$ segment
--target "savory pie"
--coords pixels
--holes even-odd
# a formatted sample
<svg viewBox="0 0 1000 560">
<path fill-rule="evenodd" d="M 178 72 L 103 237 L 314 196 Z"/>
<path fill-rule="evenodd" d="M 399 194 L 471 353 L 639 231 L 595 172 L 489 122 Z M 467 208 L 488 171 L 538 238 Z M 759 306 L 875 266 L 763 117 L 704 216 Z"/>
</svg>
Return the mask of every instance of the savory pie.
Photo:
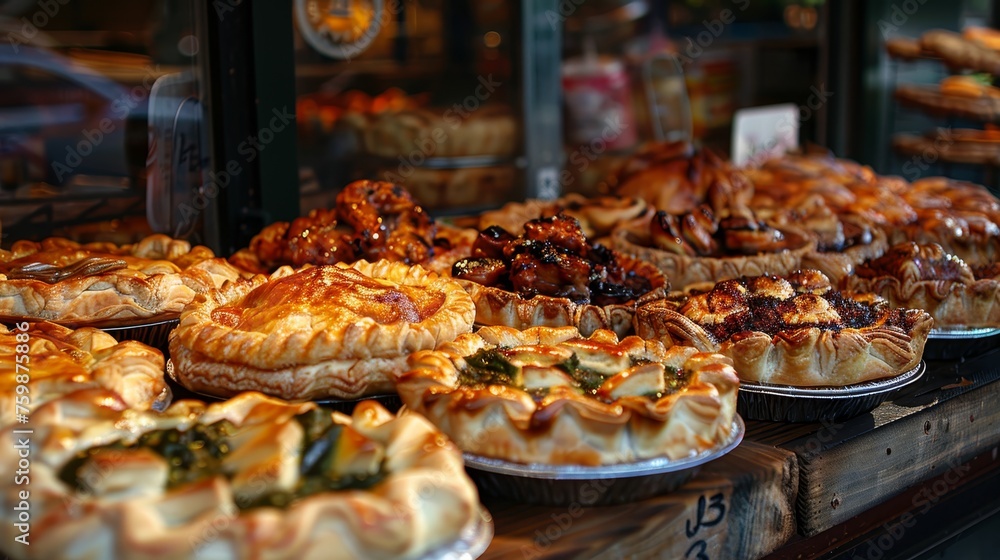
<svg viewBox="0 0 1000 560">
<path fill-rule="evenodd" d="M 613 249 L 627 255 L 653 264 L 668 277 L 675 288 L 682 289 L 691 285 L 722 280 L 746 275 L 767 274 L 784 274 L 799 268 L 804 255 L 815 249 L 816 243 L 808 233 L 789 227 L 775 228 L 758 219 L 750 212 L 719 219 L 708 206 L 704 205 L 692 212 L 678 216 L 659 211 L 650 218 L 642 218 L 623 224 L 612 233 L 611 244 Z"/>
<path fill-rule="evenodd" d="M 35 410 L 45 403 L 69 394 L 100 388 L 112 391 L 111 398 L 132 409 L 141 410 L 168 404 L 170 393 L 164 381 L 164 358 L 160 352 L 136 341 L 118 342 L 110 335 L 96 328 L 71 329 L 47 322 L 24 323 L 7 328 L 0 323 L 0 388 L 7 397 L 0 404 L 0 425 L 14 423 L 16 413 L 28 414 L 24 409 Z M 14 391 L 18 385 L 24 385 L 28 392 L 23 395 Z"/>
<path fill-rule="evenodd" d="M 701 353 L 690 347 L 664 348 L 661 343 L 630 336 L 620 340 L 612 331 L 600 330 L 585 338 L 574 327 L 536 327 L 521 331 L 507 327 L 483 327 L 474 334 L 466 334 L 434 351 L 419 351 L 410 357 L 410 371 L 403 375 L 397 388 L 406 407 L 429 418 L 465 452 L 521 463 L 601 465 L 631 462 L 658 457 L 681 459 L 721 443 L 731 431 L 739 382 L 729 359 L 717 354 Z"/>
<path fill-rule="evenodd" d="M 537 326 L 574 326 L 587 335 L 598 329 L 611 329 L 621 337 L 631 330 L 632 315 L 637 304 L 664 296 L 669 287 L 667 279 L 652 265 L 617 254 L 602 245 L 590 243 L 574 218 L 560 214 L 552 217 L 528 221 L 524 226 L 524 233 L 517 237 L 498 226 L 492 226 L 482 231 L 473 246 L 472 256 L 454 263 L 451 275 L 461 282 L 471 296 L 476 308 L 476 322 L 482 325 L 503 325 L 518 328 Z"/>
<path fill-rule="evenodd" d="M 457 542 L 463 530 L 480 513 L 475 487 L 465 474 L 460 451 L 425 419 L 412 413 L 396 418 L 372 400 L 360 403 L 351 417 L 316 407 L 313 403 L 293 404 L 251 392 L 211 407 L 196 401 L 180 401 L 163 413 L 111 410 L 89 400 L 67 398 L 50 403 L 38 413 L 52 422 L 35 426 L 31 441 L 31 546 L 6 545 L 15 558 L 85 557 L 90 558 L 229 559 L 252 558 L 420 558 Z M 16 436 L 6 431 L 0 456 L 4 464 L 17 464 Z M 17 510 L 4 508 L 3 538 L 10 544 L 17 535 Z M 3 488 L 6 501 L 15 500 L 20 489 L 10 476 Z"/>
<path fill-rule="evenodd" d="M 405 370 L 406 356 L 415 350 L 430 349 L 472 329 L 476 306 L 458 282 L 414 266 L 384 261 L 307 267 L 297 272 L 284 266 L 269 277 L 261 275 L 197 297 L 182 313 L 179 326 L 171 333 L 170 352 L 178 381 L 190 389 L 224 397 L 252 389 L 287 399 L 352 398 L 393 391 L 395 375 Z"/>
<path fill-rule="evenodd" d="M 644 338 L 661 341 L 668 345 L 691 345 L 702 351 L 718 352 L 731 358 L 742 381 L 798 386 L 843 386 L 895 376 L 915 368 L 921 359 L 925 342 L 933 323 L 931 316 L 922 310 L 893 308 L 884 299 L 872 294 L 833 291 L 826 277 L 817 271 L 807 270 L 790 274 L 786 278 L 775 276 L 744 277 L 720 282 L 707 292 L 652 302 L 639 308 L 636 314 L 636 333 Z"/>
<path fill-rule="evenodd" d="M 959 258 L 944 251 L 940 245 L 908 242 L 893 247 L 882 257 L 858 266 L 852 276 L 846 279 L 845 288 L 849 290 L 874 293 L 884 298 L 893 306 L 926 310 L 934 319 L 936 328 L 953 328 L 1000 327 L 1000 266 L 971 267 Z"/>
<path fill-rule="evenodd" d="M 80 244 L 62 238 L 51 238 L 41 242 L 19 241 L 14 243 L 10 251 L 0 251 L 0 317 L 9 320 L 47 320 L 73 326 L 117 326 L 175 317 L 196 295 L 240 278 L 241 272 L 221 258 L 215 258 L 211 250 L 202 246 L 192 248 L 188 242 L 157 234 L 146 238 L 134 245 L 116 246 L 108 243 Z"/>
<path fill-rule="evenodd" d="M 438 252 L 450 256 L 449 265 L 460 256 L 451 256 L 455 247 L 446 239 L 438 240 L 438 226 L 405 188 L 391 183 L 361 180 L 347 185 L 337 196 L 335 209 L 313 209 L 308 215 L 289 222 L 276 222 L 266 227 L 251 240 L 249 248 L 238 251 L 229 260 L 248 271 L 267 274 L 286 264 L 297 268 L 309 264 L 316 265 L 354 262 L 358 260 L 374 261 L 384 259 L 410 264 L 429 264 Z"/>
</svg>

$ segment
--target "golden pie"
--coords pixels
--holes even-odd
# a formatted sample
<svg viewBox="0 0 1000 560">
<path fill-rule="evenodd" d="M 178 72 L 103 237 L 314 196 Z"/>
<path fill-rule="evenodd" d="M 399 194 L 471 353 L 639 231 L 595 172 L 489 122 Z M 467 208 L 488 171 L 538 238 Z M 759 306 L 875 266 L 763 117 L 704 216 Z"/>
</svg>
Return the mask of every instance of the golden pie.
<svg viewBox="0 0 1000 560">
<path fill-rule="evenodd" d="M 14 243 L 10 251 L 0 251 L 0 318 L 11 320 L 47 320 L 73 326 L 122 326 L 132 323 L 175 317 L 196 295 L 242 277 L 240 271 L 202 246 L 192 248 L 188 242 L 157 234 L 146 238 L 137 244 L 120 246 L 104 243 L 82 245 L 65 239 L 51 238 L 41 242 L 19 241 Z"/>
<path fill-rule="evenodd" d="M 472 249 L 472 256 L 455 262 L 451 276 L 460 281 L 475 302 L 477 323 L 484 325 L 501 325 L 519 328 L 535 326 L 574 326 L 587 335 L 598 329 L 611 329 L 623 337 L 631 328 L 632 315 L 638 303 L 664 296 L 669 286 L 665 277 L 650 264 L 617 254 L 601 245 L 589 243 L 575 218 L 560 214 L 548 218 L 532 220 L 524 224 L 524 233 L 517 237 L 498 226 L 492 226 L 481 232 Z"/>
<path fill-rule="evenodd" d="M 182 313 L 179 326 L 171 333 L 170 352 L 178 381 L 190 389 L 225 396 L 252 389 L 288 399 L 351 398 L 393 391 L 395 374 L 405 370 L 406 356 L 413 351 L 432 348 L 471 330 L 476 311 L 468 293 L 455 281 L 415 266 L 382 260 L 374 263 L 359 261 L 349 266 L 344 264 L 307 267 L 297 272 L 284 266 L 269 277 L 261 275 L 197 297 Z"/>
<path fill-rule="evenodd" d="M 519 463 L 601 465 L 632 462 L 656 457 L 683 458 L 712 447 L 728 436 L 734 419 L 738 379 L 729 359 L 717 354 L 701 353 L 690 347 L 664 348 L 661 343 L 630 336 L 620 340 L 612 331 L 600 330 L 585 338 L 574 327 L 535 327 L 522 331 L 506 327 L 483 327 L 474 334 L 466 334 L 434 351 L 420 351 L 410 356 L 410 371 L 403 375 L 397 388 L 406 407 L 427 417 L 467 452 Z"/>
<path fill-rule="evenodd" d="M 244 269 L 259 273 L 271 273 L 280 266 L 289 265 L 297 268 L 306 265 L 350 263 L 360 260 L 376 261 L 383 259 L 410 264 L 427 264 L 433 262 L 436 256 L 450 259 L 444 268 L 465 254 L 451 255 L 456 246 L 448 239 L 438 239 L 438 226 L 405 188 L 391 183 L 362 180 L 347 185 L 337 196 L 335 209 L 313 209 L 308 215 L 289 222 L 276 222 L 266 227 L 251 240 L 249 248 L 238 251 L 229 260 Z"/>
<path fill-rule="evenodd" d="M 110 398 L 132 409 L 143 410 L 168 403 L 170 394 L 164 381 L 164 357 L 159 351 L 135 341 L 118 342 L 110 335 L 96 328 L 71 329 L 47 322 L 28 323 L 24 322 L 10 328 L 0 325 L 0 388 L 7 397 L 0 405 L 0 424 L 6 425 L 14 422 L 16 413 L 26 414 L 47 402 L 73 393 L 96 389 L 111 390 Z M 15 391 L 20 384 L 27 388 L 25 395 Z"/>
<path fill-rule="evenodd" d="M 659 211 L 650 218 L 642 218 L 623 224 L 611 234 L 611 247 L 618 252 L 653 264 L 668 277 L 675 288 L 681 289 L 694 284 L 718 281 L 745 275 L 768 274 L 785 274 L 800 267 L 803 256 L 815 248 L 816 242 L 805 232 L 789 227 L 780 228 L 772 227 L 748 212 L 719 219 L 709 206 L 703 205 L 692 212 L 678 216 Z"/>
<path fill-rule="evenodd" d="M 498 226 L 515 235 L 521 235 L 524 231 L 524 224 L 529 221 L 553 216 L 562 213 L 577 220 L 583 233 L 589 238 L 593 239 L 608 235 L 618 223 L 640 217 L 647 209 L 647 203 L 643 199 L 629 197 L 603 196 L 588 198 L 576 193 L 571 193 L 554 200 L 530 199 L 523 202 L 511 202 L 496 210 L 484 212 L 479 216 L 479 229 L 484 230 L 492 226 Z"/>
<path fill-rule="evenodd" d="M 893 247 L 882 257 L 858 266 L 854 274 L 846 280 L 845 289 L 873 293 L 886 299 L 893 306 L 925 310 L 934 318 L 936 328 L 1000 327 L 1000 269 L 996 266 L 971 267 L 959 258 L 944 251 L 940 245 L 908 242 Z"/>
<path fill-rule="evenodd" d="M 70 555 L 91 558 L 230 559 L 253 558 L 419 558 L 456 542 L 479 508 L 475 487 L 465 474 L 460 451 L 425 419 L 411 413 L 397 418 L 371 400 L 359 404 L 351 417 L 318 408 L 312 403 L 293 404 L 249 392 L 232 400 L 208 406 L 196 401 L 180 401 L 162 413 L 111 410 L 87 400 L 64 399 L 47 404 L 39 414 L 52 422 L 35 426 L 31 438 L 30 549 L 16 544 L 5 547 L 21 557 L 54 558 Z M 0 460 L 11 465 L 18 463 L 15 435 L 4 432 Z M 15 509 L 5 507 L 3 537 L 11 544 L 17 535 Z M 13 476 L 2 487 L 8 500 L 26 487 L 13 485 Z"/>
<path fill-rule="evenodd" d="M 923 310 L 894 308 L 877 295 L 834 291 L 825 277 L 817 271 L 800 271 L 784 277 L 772 276 L 744 277 L 720 282 L 707 292 L 652 302 L 639 308 L 636 315 L 636 333 L 644 338 L 661 341 L 668 345 L 691 345 L 702 351 L 718 352 L 731 358 L 742 381 L 799 386 L 843 386 L 896 376 L 918 366 L 933 319 Z"/>
</svg>

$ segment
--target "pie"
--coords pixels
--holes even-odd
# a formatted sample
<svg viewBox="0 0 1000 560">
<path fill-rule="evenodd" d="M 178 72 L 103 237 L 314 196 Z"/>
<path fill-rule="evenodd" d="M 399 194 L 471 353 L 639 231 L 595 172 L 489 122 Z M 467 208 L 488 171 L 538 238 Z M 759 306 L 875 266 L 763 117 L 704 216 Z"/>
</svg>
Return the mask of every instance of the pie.
<svg viewBox="0 0 1000 560">
<path fill-rule="evenodd" d="M 808 233 L 789 227 L 779 228 L 773 227 L 758 219 L 750 212 L 719 219 L 708 205 L 703 205 L 692 212 L 678 216 L 659 211 L 649 217 L 637 219 L 619 226 L 611 235 L 611 248 L 624 254 L 653 264 L 668 277 L 675 288 L 680 289 L 699 283 L 714 283 L 721 280 L 747 275 L 768 274 L 784 274 L 799 268 L 804 255 L 815 249 L 816 243 Z"/>
<path fill-rule="evenodd" d="M 522 235 L 516 237 L 499 226 L 492 226 L 481 232 L 472 249 L 472 256 L 455 262 L 451 276 L 460 281 L 475 302 L 477 323 L 484 325 L 503 325 L 518 328 L 537 326 L 575 326 L 587 336 L 598 329 L 611 329 L 622 337 L 631 329 L 632 315 L 637 304 L 664 296 L 669 287 L 667 279 L 652 265 L 616 253 L 599 244 L 590 243 L 575 219 L 563 214 L 527 222 Z"/>
<path fill-rule="evenodd" d="M 179 326 L 170 334 L 170 353 L 178 381 L 188 389 L 223 396 L 254 390 L 288 399 L 353 398 L 393 391 L 395 375 L 405 370 L 406 356 L 413 351 L 432 348 L 472 329 L 476 309 L 470 297 L 457 282 L 413 265 L 384 261 L 307 267 L 297 272 L 284 266 L 270 276 L 259 275 L 197 297 L 181 314 Z"/>
<path fill-rule="evenodd" d="M 145 410 L 169 403 L 170 393 L 164 381 L 164 358 L 160 352 L 136 341 L 118 342 L 110 335 L 96 328 L 71 329 L 47 322 L 21 323 L 8 328 L 0 324 L 0 388 L 7 397 L 0 404 L 0 425 L 13 424 L 17 413 L 27 414 L 24 409 L 34 410 L 45 403 L 73 393 L 99 389 L 111 391 L 111 398 L 132 409 Z M 28 388 L 25 394 L 15 392 L 19 384 Z M 26 396 L 23 402 L 18 402 L 18 395 Z"/>
<path fill-rule="evenodd" d="M 1000 118 L 1000 89 L 977 82 L 970 77 L 956 77 L 952 80 L 962 79 L 962 82 L 943 82 L 939 85 L 911 84 L 901 84 L 895 90 L 894 97 L 905 105 L 914 106 L 932 114 L 961 117 L 978 121 L 993 121 Z"/>
<path fill-rule="evenodd" d="M 421 558 L 455 542 L 479 511 L 477 490 L 464 473 L 461 453 L 425 419 L 411 413 L 397 418 L 373 401 L 360 402 L 350 417 L 306 403 L 294 404 L 249 392 L 224 403 L 209 405 L 190 400 L 180 401 L 162 413 L 109 409 L 89 400 L 67 398 L 50 403 L 37 413 L 48 422 L 34 427 L 31 463 L 31 557 L 45 558 L 63 557 L 184 559 L 189 558 Z M 0 458 L 5 464 L 17 464 L 16 435 L 5 433 Z M 17 511 L 5 507 L 3 537 L 13 543 Z M 12 476 L 3 487 L 6 501 L 14 499 L 26 488 L 14 485 Z M 21 555 L 26 549 L 13 544 L 8 549 Z"/>
<path fill-rule="evenodd" d="M 387 182 L 355 181 L 344 188 L 338 195 L 334 209 L 314 209 L 308 215 L 289 222 L 276 222 L 266 227 L 251 240 L 249 248 L 238 251 L 229 260 L 248 271 L 267 274 L 286 264 L 297 268 L 309 264 L 315 265 L 354 262 L 358 260 L 375 261 L 385 259 L 410 264 L 426 264 L 432 261 L 437 253 L 449 253 L 454 247 L 446 240 L 437 239 L 438 226 L 404 187 Z M 448 267 L 458 257 L 454 257 L 447 263 Z"/>
<path fill-rule="evenodd" d="M 936 154 L 942 161 L 986 165 L 1000 165 L 1000 132 L 995 129 L 982 130 L 972 129 L 940 129 L 924 135 L 916 135 L 901 133 L 893 136 L 893 147 L 897 152 L 910 156 L 921 156 L 925 154 Z"/>
<path fill-rule="evenodd" d="M 745 206 L 753 192 L 752 185 L 745 174 L 727 161 L 710 150 L 698 149 L 686 142 L 660 142 L 647 145 L 622 164 L 615 177 L 613 192 L 615 196 L 643 199 L 653 208 L 672 214 L 684 214 L 692 211 L 702 204 L 709 204 L 716 213 L 729 206 Z"/>
<path fill-rule="evenodd" d="M 584 338 L 575 327 L 535 327 L 522 331 L 507 327 L 483 327 L 474 334 L 466 334 L 434 351 L 419 351 L 410 357 L 410 370 L 402 376 L 397 390 L 408 408 L 427 417 L 467 452 L 518 463 L 602 465 L 632 462 L 656 457 L 685 458 L 723 442 L 731 431 L 739 382 L 730 360 L 718 354 L 702 353 L 691 347 L 664 348 L 661 343 L 630 336 L 620 339 L 611 331 L 599 330 Z"/>
<path fill-rule="evenodd" d="M 610 196 L 600 196 L 589 198 L 576 193 L 571 193 L 554 200 L 530 199 L 523 202 L 511 202 L 496 210 L 484 212 L 479 217 L 479 229 L 484 230 L 494 225 L 499 226 L 516 236 L 524 233 L 524 224 L 529 221 L 553 216 L 560 213 L 577 219 L 584 234 L 589 238 L 598 238 L 609 234 L 618 223 L 640 217 L 647 209 L 648 205 L 644 200 L 637 198 Z"/>
<path fill-rule="evenodd" d="M 979 38 L 983 35 L 972 32 L 967 36 L 947 30 L 936 29 L 924 33 L 920 39 L 921 48 L 940 57 L 950 68 L 957 70 L 969 70 L 988 73 L 995 76 L 1000 75 L 1000 53 Z"/>
<path fill-rule="evenodd" d="M 892 306 L 926 310 L 934 319 L 936 328 L 1000 327 L 1000 266 L 971 267 L 959 258 L 944 251 L 940 245 L 908 242 L 893 247 L 882 257 L 858 266 L 852 276 L 847 279 L 845 289 L 873 293 L 885 298 Z"/>
<path fill-rule="evenodd" d="M 0 251 L 0 318 L 16 321 L 23 319 L 53 321 L 72 326 L 119 326 L 175 317 L 196 295 L 240 278 L 241 272 L 203 246 L 191 247 L 188 242 L 157 234 L 132 245 L 118 246 L 106 243 L 80 244 L 62 238 L 50 238 L 41 242 L 16 241 L 10 251 Z"/>
<path fill-rule="evenodd" d="M 805 270 L 784 277 L 774 276 L 743 277 L 720 282 L 707 292 L 652 302 L 639 308 L 636 314 L 636 332 L 638 336 L 668 344 L 692 345 L 701 351 L 718 352 L 732 359 L 742 381 L 796 386 L 837 387 L 896 376 L 912 369 L 919 364 L 933 320 L 924 310 L 891 308 L 887 301 L 873 294 L 833 291 L 826 277 L 817 271 Z"/>
</svg>

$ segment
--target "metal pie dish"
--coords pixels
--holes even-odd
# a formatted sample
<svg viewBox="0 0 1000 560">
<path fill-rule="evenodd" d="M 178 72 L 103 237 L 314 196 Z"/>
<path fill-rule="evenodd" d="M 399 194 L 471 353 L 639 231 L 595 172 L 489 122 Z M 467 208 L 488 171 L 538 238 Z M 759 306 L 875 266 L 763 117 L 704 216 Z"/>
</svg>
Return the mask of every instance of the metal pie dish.
<svg viewBox="0 0 1000 560">
<path fill-rule="evenodd" d="M 894 377 L 841 387 L 801 387 L 745 382 L 741 382 L 738 394 L 737 411 L 747 419 L 787 422 L 814 422 L 822 420 L 833 421 L 846 419 L 869 412 L 885 401 L 896 391 L 918 380 L 926 370 L 926 363 L 922 360 L 915 368 Z"/>
<path fill-rule="evenodd" d="M 931 330 L 924 348 L 924 358 L 935 360 L 955 360 L 979 355 L 995 348 L 1000 344 L 1000 328 L 990 327 L 978 327 L 974 328 L 936 328 Z"/>
<path fill-rule="evenodd" d="M 728 438 L 716 446 L 685 458 L 674 460 L 663 457 L 634 462 L 597 466 L 533 464 L 516 463 L 464 452 L 466 469 L 483 495 L 521 503 L 555 506 L 591 506 L 620 504 L 637 501 L 676 490 L 696 474 L 701 466 L 730 452 L 739 445 L 745 435 L 745 424 L 740 416 L 736 415 Z"/>
<path fill-rule="evenodd" d="M 417 560 L 470 560 L 480 557 L 487 549 L 492 540 L 495 531 L 492 515 L 481 505 L 478 514 L 469 520 L 468 524 L 464 527 L 458 540 L 452 543 L 441 547 L 422 556 Z"/>
<path fill-rule="evenodd" d="M 353 399 L 341 399 L 327 398 L 315 399 L 311 401 L 321 406 L 350 415 L 358 403 L 368 400 L 374 400 L 391 412 L 396 413 L 402 406 L 402 402 L 397 394 L 381 394 L 361 397 Z M 169 358 L 166 362 L 166 379 L 173 392 L 174 400 L 180 400 L 186 398 L 190 398 L 206 402 L 222 402 L 230 399 L 229 398 L 187 388 L 177 379 L 173 362 Z"/>
</svg>

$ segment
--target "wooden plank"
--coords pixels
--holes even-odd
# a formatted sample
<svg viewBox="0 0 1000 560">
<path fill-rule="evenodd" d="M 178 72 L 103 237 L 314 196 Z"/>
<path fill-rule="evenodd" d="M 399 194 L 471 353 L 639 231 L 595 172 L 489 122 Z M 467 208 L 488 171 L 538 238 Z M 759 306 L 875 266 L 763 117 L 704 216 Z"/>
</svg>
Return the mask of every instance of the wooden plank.
<svg viewBox="0 0 1000 560">
<path fill-rule="evenodd" d="M 584 506 L 576 503 L 566 507 L 528 506 L 484 499 L 495 520 L 496 535 L 483 558 L 700 558 L 759 557 L 779 547 L 795 533 L 794 507 L 798 485 L 796 460 L 791 452 L 746 441 L 730 454 L 706 465 L 696 477 L 673 493 L 630 504 L 611 506 Z"/>
<path fill-rule="evenodd" d="M 1000 366 L 996 365 L 1000 353 L 994 352 L 976 359 L 962 362 L 932 364 L 921 387 L 904 399 L 883 405 L 868 415 L 837 424 L 809 425 L 804 435 L 802 426 L 777 427 L 750 423 L 747 438 L 772 443 L 796 453 L 799 463 L 798 524 L 801 534 L 811 536 L 839 524 L 883 502 L 912 485 L 940 474 L 975 455 L 1000 443 L 1000 408 L 993 405 L 1000 397 Z"/>
</svg>

